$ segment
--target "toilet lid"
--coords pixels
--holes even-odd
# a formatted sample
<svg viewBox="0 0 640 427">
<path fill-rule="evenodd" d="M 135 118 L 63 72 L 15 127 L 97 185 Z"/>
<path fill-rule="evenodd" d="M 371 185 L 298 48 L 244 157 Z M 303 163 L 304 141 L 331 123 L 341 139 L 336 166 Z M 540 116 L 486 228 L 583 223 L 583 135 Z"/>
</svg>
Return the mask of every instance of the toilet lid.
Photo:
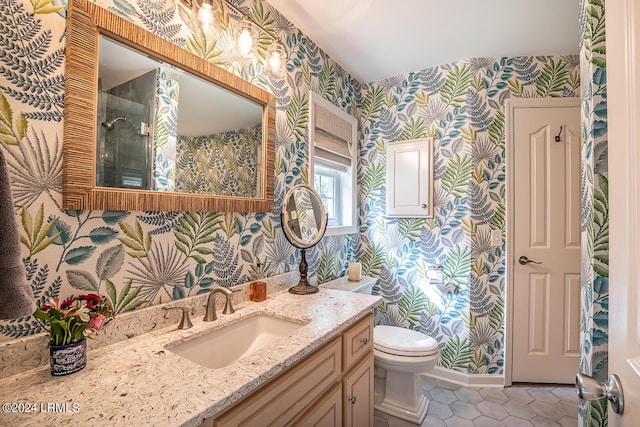
<svg viewBox="0 0 640 427">
<path fill-rule="evenodd" d="M 399 327 L 382 325 L 379 325 L 374 327 L 374 348 L 386 353 L 403 356 L 427 356 L 432 355 L 438 352 L 438 345 L 436 340 L 429 336 L 414 330 Z"/>
</svg>

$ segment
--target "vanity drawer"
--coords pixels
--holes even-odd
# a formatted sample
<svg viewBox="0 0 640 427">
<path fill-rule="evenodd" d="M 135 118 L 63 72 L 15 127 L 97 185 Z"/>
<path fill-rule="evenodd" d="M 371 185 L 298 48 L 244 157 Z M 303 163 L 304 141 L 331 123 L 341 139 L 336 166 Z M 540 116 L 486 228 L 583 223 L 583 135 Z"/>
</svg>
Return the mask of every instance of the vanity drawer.
<svg viewBox="0 0 640 427">
<path fill-rule="evenodd" d="M 343 333 L 343 369 L 346 371 L 365 354 L 371 351 L 373 347 L 373 330 L 374 326 L 373 319 L 373 313 L 370 313 L 353 326 Z"/>
<path fill-rule="evenodd" d="M 338 337 L 288 370 L 271 382 L 233 407 L 214 421 L 213 426 L 250 426 L 263 427 L 269 425 L 286 425 L 306 407 L 319 398 L 326 390 L 341 378 L 341 339 Z"/>
</svg>

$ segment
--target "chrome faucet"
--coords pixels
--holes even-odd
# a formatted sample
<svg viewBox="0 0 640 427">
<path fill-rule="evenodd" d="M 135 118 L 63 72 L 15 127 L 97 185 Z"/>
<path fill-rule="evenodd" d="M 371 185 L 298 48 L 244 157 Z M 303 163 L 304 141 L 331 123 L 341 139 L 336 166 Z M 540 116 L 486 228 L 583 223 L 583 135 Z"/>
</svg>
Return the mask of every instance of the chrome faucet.
<svg viewBox="0 0 640 427">
<path fill-rule="evenodd" d="M 215 295 L 218 293 L 222 293 L 225 297 L 226 301 L 224 311 L 223 309 L 223 314 L 231 314 L 235 312 L 235 311 L 232 305 L 231 296 L 233 295 L 233 291 L 227 288 L 217 286 L 212 289 L 208 297 L 207 303 L 205 307 L 205 315 L 203 321 L 208 322 L 213 321 L 217 319 L 216 310 L 216 300 Z"/>
</svg>

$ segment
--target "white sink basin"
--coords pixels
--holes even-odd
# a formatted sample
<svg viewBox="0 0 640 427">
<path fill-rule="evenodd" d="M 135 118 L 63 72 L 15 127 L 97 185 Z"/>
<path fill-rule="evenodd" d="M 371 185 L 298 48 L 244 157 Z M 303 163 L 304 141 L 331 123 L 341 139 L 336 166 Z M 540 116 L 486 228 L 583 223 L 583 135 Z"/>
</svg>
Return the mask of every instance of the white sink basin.
<svg viewBox="0 0 640 427">
<path fill-rule="evenodd" d="M 261 314 L 256 314 L 210 332 L 206 334 L 176 345 L 170 345 L 165 347 L 170 351 L 207 368 L 221 368 L 227 366 L 248 355 L 254 353 L 275 341 L 289 335 L 304 325 L 297 322 Z"/>
</svg>

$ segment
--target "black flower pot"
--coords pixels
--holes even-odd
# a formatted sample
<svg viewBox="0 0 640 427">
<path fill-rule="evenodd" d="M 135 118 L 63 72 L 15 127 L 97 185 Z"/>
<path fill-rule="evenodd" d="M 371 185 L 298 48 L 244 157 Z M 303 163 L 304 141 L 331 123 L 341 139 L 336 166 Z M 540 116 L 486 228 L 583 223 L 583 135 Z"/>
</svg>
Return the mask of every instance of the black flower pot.
<svg viewBox="0 0 640 427">
<path fill-rule="evenodd" d="M 86 367 L 86 339 L 78 342 L 58 346 L 54 345 L 50 345 L 50 363 L 51 375 L 56 376 L 63 376 L 77 372 Z"/>
</svg>

